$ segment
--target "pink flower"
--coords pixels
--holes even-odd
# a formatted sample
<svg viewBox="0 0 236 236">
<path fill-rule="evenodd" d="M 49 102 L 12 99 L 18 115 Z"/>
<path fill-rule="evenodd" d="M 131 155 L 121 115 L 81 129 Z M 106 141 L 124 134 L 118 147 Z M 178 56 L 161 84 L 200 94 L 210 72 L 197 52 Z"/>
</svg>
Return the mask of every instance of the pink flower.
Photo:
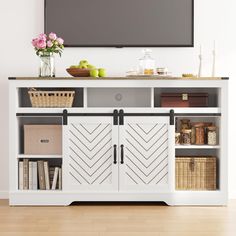
<svg viewBox="0 0 236 236">
<path fill-rule="evenodd" d="M 64 41 L 62 38 L 57 38 L 57 42 L 61 45 L 63 45 Z"/>
<path fill-rule="evenodd" d="M 37 48 L 40 49 L 45 49 L 46 47 L 46 41 L 42 39 L 39 39 L 37 42 Z"/>
<path fill-rule="evenodd" d="M 38 39 L 39 38 L 34 38 L 32 41 L 32 45 L 35 47 L 37 47 Z"/>
<path fill-rule="evenodd" d="M 46 41 L 47 37 L 47 35 L 43 33 L 41 33 L 40 35 L 39 33 L 38 39 L 40 39 Z"/>
<path fill-rule="evenodd" d="M 49 39 L 54 40 L 58 39 L 57 38 L 57 35 L 55 33 L 51 32 L 49 35 Z"/>
<path fill-rule="evenodd" d="M 48 40 L 50 41 L 47 41 L 47 45 L 50 49 L 53 45 L 52 41 Z"/>
</svg>

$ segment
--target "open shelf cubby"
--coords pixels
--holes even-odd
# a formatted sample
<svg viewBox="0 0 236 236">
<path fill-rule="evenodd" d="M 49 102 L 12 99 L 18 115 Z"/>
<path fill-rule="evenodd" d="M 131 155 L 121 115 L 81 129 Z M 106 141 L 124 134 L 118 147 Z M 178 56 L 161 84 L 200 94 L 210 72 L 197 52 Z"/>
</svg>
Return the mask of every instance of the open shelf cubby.
<svg viewBox="0 0 236 236">
<path fill-rule="evenodd" d="M 178 93 L 182 94 L 187 93 L 185 94 L 198 93 L 207 93 L 208 95 L 208 107 L 220 107 L 219 94 L 220 96 L 220 89 L 216 88 L 154 88 L 154 107 L 161 107 L 161 94 L 166 93 Z"/>
<path fill-rule="evenodd" d="M 36 87 L 37 91 L 75 91 L 75 95 L 72 107 L 83 107 L 84 103 L 83 98 L 84 94 L 83 96 L 84 91 L 83 88 L 69 88 L 63 87 L 58 88 L 56 87 L 48 88 L 40 87 Z M 19 103 L 19 107 L 25 108 L 28 107 L 32 107 L 30 99 L 28 92 L 30 88 L 20 88 L 18 89 Z"/>
<path fill-rule="evenodd" d="M 18 117 L 18 131 L 19 129 L 18 136 L 18 141 L 19 139 L 18 146 L 18 151 L 19 157 L 22 155 L 24 155 L 24 125 L 62 125 L 62 117 L 39 117 L 35 116 L 31 117 L 29 116 L 25 116 L 27 117 Z M 27 159 L 27 156 L 26 157 Z"/>
</svg>

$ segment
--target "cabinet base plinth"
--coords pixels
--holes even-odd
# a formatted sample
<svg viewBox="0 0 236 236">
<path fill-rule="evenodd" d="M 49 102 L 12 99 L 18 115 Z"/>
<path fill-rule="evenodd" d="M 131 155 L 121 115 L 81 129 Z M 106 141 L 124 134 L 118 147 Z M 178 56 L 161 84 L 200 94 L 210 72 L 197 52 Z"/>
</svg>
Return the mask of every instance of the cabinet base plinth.
<svg viewBox="0 0 236 236">
<path fill-rule="evenodd" d="M 217 206 L 227 205 L 227 197 L 220 191 L 212 191 L 190 192 L 182 191 L 184 192 L 164 193 L 89 193 L 67 192 L 50 193 L 50 191 L 40 192 L 33 192 L 22 191 L 18 192 L 10 193 L 9 204 L 12 206 L 33 206 L 37 205 L 44 206 L 42 205 L 49 206 L 47 205 L 56 206 L 67 206 L 74 202 L 139 202 L 151 202 L 155 203 L 160 202 L 164 202 L 170 206 L 185 205 L 208 206 Z"/>
</svg>

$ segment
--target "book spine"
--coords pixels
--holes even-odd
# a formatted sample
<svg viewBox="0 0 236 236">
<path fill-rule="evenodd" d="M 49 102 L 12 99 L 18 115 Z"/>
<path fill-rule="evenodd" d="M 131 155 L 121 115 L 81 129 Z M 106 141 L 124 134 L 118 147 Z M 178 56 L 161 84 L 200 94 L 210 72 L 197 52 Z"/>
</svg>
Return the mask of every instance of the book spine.
<svg viewBox="0 0 236 236">
<path fill-rule="evenodd" d="M 29 161 L 28 159 L 24 159 L 23 162 L 23 188 L 24 190 L 28 190 L 29 188 Z"/>
<path fill-rule="evenodd" d="M 46 190 L 50 190 L 49 174 L 49 169 L 48 162 L 46 161 L 44 161 L 44 168 L 45 178 Z"/>
<path fill-rule="evenodd" d="M 39 189 L 42 190 L 46 190 L 45 178 L 44 169 L 44 161 L 38 161 L 38 173 L 39 185 Z"/>
<path fill-rule="evenodd" d="M 23 190 L 23 161 L 20 161 L 19 164 L 19 176 L 18 174 L 19 182 L 19 188 L 18 186 L 19 190 Z"/>
<path fill-rule="evenodd" d="M 32 190 L 33 188 L 33 162 L 31 161 L 29 161 L 29 190 Z"/>
<path fill-rule="evenodd" d="M 58 180 L 59 184 L 59 190 L 62 190 L 62 168 L 59 168 L 59 182 Z"/>
<path fill-rule="evenodd" d="M 55 167 L 54 175 L 52 187 L 52 190 L 55 190 L 56 188 L 58 176 L 59 168 L 57 167 Z"/>
<path fill-rule="evenodd" d="M 55 167 L 51 167 L 49 169 L 49 173 L 50 185 L 52 188 L 53 179 L 54 175 Z"/>
<path fill-rule="evenodd" d="M 33 190 L 37 190 L 38 188 L 38 175 L 37 166 L 37 162 L 33 162 Z"/>
</svg>

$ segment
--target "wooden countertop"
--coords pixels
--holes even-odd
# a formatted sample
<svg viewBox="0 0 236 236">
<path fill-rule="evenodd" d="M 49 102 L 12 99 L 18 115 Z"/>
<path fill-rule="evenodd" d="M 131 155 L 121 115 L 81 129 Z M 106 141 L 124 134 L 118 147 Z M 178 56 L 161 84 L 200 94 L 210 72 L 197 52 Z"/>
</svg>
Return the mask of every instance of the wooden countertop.
<svg viewBox="0 0 236 236">
<path fill-rule="evenodd" d="M 127 77 L 103 77 L 99 78 L 89 77 L 10 77 L 7 79 L 12 80 L 96 80 L 94 81 L 103 80 L 186 80 L 190 81 L 203 80 L 227 80 L 230 78 L 226 77 L 190 77 L 192 78 L 184 77 L 166 77 L 162 76 L 156 77 L 157 76 L 150 77 L 131 76 Z"/>
</svg>

